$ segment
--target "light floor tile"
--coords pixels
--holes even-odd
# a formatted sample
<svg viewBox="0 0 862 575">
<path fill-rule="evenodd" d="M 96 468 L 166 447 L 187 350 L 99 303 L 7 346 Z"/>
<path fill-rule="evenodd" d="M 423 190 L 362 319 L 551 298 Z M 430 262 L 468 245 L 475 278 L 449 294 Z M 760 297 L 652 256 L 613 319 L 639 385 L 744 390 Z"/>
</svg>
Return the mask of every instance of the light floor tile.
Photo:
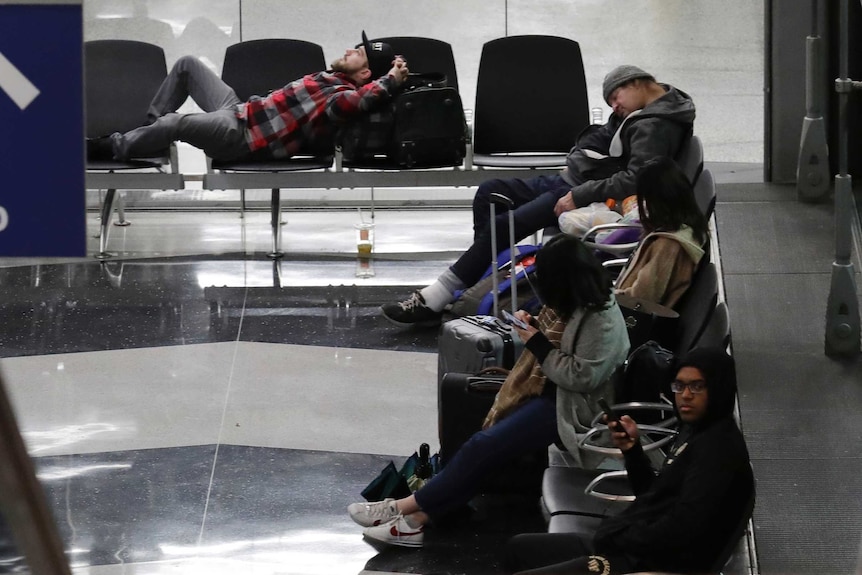
<svg viewBox="0 0 862 575">
<path fill-rule="evenodd" d="M 2 369 L 30 454 L 38 456 L 224 443 L 255 446 L 403 455 L 411 453 L 424 441 L 436 446 L 436 354 L 243 342 L 220 343 L 9 358 L 2 361 Z"/>
<path fill-rule="evenodd" d="M 221 441 L 230 444 L 361 453 L 410 455 L 423 441 L 437 447 L 437 354 L 240 342 Z"/>
<path fill-rule="evenodd" d="M 0 365 L 25 441 L 32 456 L 39 456 L 209 444 L 217 443 L 236 346 L 230 343 L 209 344 L 5 358 Z"/>
</svg>

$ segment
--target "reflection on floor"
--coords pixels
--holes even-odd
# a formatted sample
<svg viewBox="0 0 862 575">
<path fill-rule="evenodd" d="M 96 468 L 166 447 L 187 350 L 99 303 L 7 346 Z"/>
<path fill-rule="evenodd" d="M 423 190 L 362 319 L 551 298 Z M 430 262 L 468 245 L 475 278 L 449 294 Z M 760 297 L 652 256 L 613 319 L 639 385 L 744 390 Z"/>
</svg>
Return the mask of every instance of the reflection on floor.
<svg viewBox="0 0 862 575">
<path fill-rule="evenodd" d="M 101 575 L 182 573 L 341 574 L 368 572 L 491 574 L 501 572 L 505 543 L 513 533 L 543 529 L 535 486 L 519 496 L 478 498 L 475 510 L 429 530 L 424 550 L 376 549 L 364 541 L 344 509 L 391 458 L 398 463 L 424 441 L 436 445 L 436 330 L 399 330 L 378 317 L 378 305 L 402 297 L 443 270 L 470 241 L 469 212 L 382 212 L 377 213 L 377 249 L 372 278 L 353 254 L 355 212 L 291 213 L 285 232 L 293 249 L 284 260 L 273 262 L 264 255 L 269 247 L 265 214 L 135 212 L 132 227 L 112 229 L 111 247 L 120 253 L 113 260 L 1 261 L 0 280 L 4 328 L 0 334 L 0 364 L 29 450 L 35 461 L 75 572 Z M 0 571 L 14 571 L 22 562 L 7 545 Z M 422 245 L 422 252 L 407 253 L 413 242 Z"/>
</svg>

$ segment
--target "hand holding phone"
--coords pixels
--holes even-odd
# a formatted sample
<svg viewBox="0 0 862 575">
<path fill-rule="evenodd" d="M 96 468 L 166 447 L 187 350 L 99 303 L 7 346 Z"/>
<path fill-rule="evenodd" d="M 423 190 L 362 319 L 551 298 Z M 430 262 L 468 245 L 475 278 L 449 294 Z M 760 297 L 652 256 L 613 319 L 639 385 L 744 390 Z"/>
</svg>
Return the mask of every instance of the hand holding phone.
<svg viewBox="0 0 862 575">
<path fill-rule="evenodd" d="M 614 432 L 620 432 L 628 434 L 623 426 L 620 422 L 619 417 L 610 406 L 604 398 L 600 398 L 597 402 L 598 404 L 605 413 L 607 418 L 606 421 L 610 430 Z"/>
<path fill-rule="evenodd" d="M 521 329 L 525 330 L 529 327 L 527 323 L 516 317 L 506 310 L 502 310 L 503 317 L 506 322 L 510 324 L 514 325 Z"/>
</svg>

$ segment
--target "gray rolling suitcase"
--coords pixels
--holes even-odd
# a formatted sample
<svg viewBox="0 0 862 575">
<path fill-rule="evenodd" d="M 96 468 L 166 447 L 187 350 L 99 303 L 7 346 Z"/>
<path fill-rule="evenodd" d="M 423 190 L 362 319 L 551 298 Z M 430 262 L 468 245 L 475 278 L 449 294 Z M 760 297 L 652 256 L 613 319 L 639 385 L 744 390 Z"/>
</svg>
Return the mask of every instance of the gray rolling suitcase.
<svg viewBox="0 0 862 575">
<path fill-rule="evenodd" d="M 444 323 L 439 340 L 438 371 L 438 384 L 442 382 L 444 375 L 448 373 L 460 373 L 475 374 L 488 367 L 501 367 L 510 369 L 524 348 L 523 343 L 511 326 L 492 316 L 467 316 Z"/>
<path fill-rule="evenodd" d="M 521 354 L 524 347 L 523 343 L 512 327 L 498 318 L 499 304 L 497 299 L 498 287 L 496 274 L 493 288 L 494 300 L 494 316 L 467 316 L 449 321 L 443 324 L 438 341 L 438 386 L 446 373 L 461 373 L 474 374 L 487 367 L 499 367 L 510 369 Z M 511 200 L 499 194 L 492 194 L 491 211 L 491 222 L 495 221 L 496 214 L 495 201 L 509 206 L 509 227 L 510 253 L 515 253 L 514 222 Z M 492 268 L 497 269 L 497 249 L 496 226 L 491 227 Z M 512 282 L 512 314 L 517 310 L 517 282 Z M 510 260 L 510 272 L 514 278 L 515 257 Z"/>
</svg>

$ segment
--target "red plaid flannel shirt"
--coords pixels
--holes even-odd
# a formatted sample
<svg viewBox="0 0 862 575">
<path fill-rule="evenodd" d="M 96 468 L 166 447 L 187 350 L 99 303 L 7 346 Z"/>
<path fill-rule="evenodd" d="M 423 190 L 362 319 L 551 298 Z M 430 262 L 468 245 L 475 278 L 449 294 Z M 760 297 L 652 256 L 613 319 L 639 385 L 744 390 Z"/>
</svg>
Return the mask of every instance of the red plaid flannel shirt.
<svg viewBox="0 0 862 575">
<path fill-rule="evenodd" d="M 370 109 L 379 101 L 388 96 L 392 87 L 392 79 L 388 76 L 359 87 L 343 73 L 321 72 L 307 75 L 264 97 L 255 96 L 245 103 L 238 106 L 237 116 L 246 122 L 246 140 L 251 151 L 268 148 L 273 158 L 286 158 L 298 153 L 315 141 L 333 138 L 337 125 L 345 123 L 354 116 Z"/>
</svg>

